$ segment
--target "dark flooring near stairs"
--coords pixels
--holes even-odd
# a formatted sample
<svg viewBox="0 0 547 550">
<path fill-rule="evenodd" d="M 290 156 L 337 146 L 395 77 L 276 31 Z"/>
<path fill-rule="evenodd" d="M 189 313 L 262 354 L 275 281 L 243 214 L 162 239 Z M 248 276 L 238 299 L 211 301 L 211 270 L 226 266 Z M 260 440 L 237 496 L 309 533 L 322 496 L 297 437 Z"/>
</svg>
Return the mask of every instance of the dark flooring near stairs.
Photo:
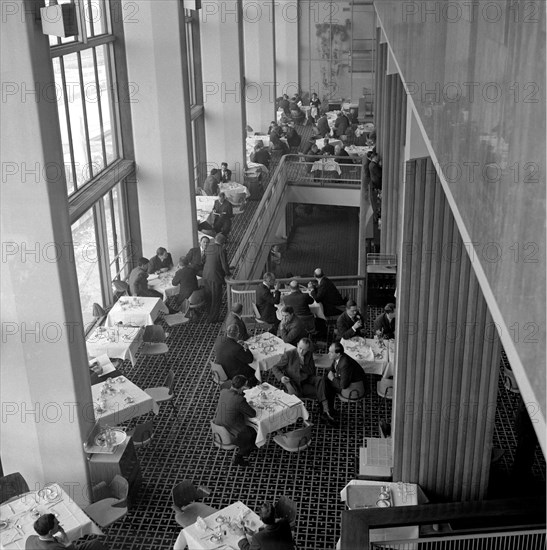
<svg viewBox="0 0 547 550">
<path fill-rule="evenodd" d="M 179 415 L 173 415 L 170 405 L 164 405 L 155 419 L 155 432 L 150 446 L 137 450 L 142 469 L 143 484 L 126 517 L 108 528 L 107 545 L 112 550 L 155 550 L 172 548 L 181 529 L 174 519 L 170 493 L 173 486 L 184 479 L 209 486 L 213 493 L 204 502 L 219 509 L 240 500 L 256 511 L 264 500 L 276 501 L 283 494 L 296 501 L 298 509 L 295 537 L 299 550 L 333 550 L 340 535 L 340 514 L 344 508 L 339 491 L 358 473 L 358 451 L 364 437 L 379 437 L 379 419 L 391 416 L 391 401 L 378 398 L 375 389 L 377 377 L 367 376 L 368 394 L 363 404 L 339 405 L 341 428 L 331 428 L 320 421 L 316 405 L 309 406 L 310 420 L 314 423 L 312 443 L 307 450 L 299 453 L 287 453 L 271 441 L 251 457 L 251 466 L 245 470 L 231 465 L 233 452 L 220 450 L 213 446 L 209 423 L 214 414 L 219 391 L 212 381 L 208 365 L 214 341 L 222 324 L 208 324 L 203 313 L 198 320 L 183 325 L 168 327 L 169 363 L 176 373 L 175 400 Z M 320 265 L 330 274 L 353 274 L 356 269 L 356 216 L 337 216 L 322 209 L 315 209 L 313 217 L 300 221 L 281 268 L 308 274 Z M 515 398 L 500 385 L 499 413 L 496 417 L 496 441 L 508 451 L 500 463 L 510 468 L 515 444 L 510 417 Z M 142 388 L 162 385 L 166 374 L 162 360 L 140 356 L 134 369 L 128 361 L 122 365 L 128 377 Z M 236 217 L 228 246 L 230 257 L 251 218 L 257 203 L 249 203 L 245 212 Z M 545 477 L 545 462 L 536 461 L 536 475 Z M 368 327 L 379 311 L 372 310 L 366 313 Z M 310 233 L 318 244 L 310 252 L 307 248 Z M 279 385 L 269 373 L 265 373 L 264 380 Z M 329 341 L 333 336 L 332 325 L 329 331 Z"/>
</svg>

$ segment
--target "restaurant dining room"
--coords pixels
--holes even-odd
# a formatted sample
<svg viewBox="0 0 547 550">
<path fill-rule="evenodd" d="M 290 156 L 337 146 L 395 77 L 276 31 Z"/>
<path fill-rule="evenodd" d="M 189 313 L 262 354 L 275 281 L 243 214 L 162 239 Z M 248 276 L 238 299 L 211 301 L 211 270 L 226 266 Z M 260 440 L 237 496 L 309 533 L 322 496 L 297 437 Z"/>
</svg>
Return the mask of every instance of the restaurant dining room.
<svg viewBox="0 0 547 550">
<path fill-rule="evenodd" d="M 537 0 L 4 0 L 1 4 L 1 184 L 0 539 L 1 549 L 182 550 L 545 549 L 546 539 L 546 361 L 545 2 Z"/>
</svg>

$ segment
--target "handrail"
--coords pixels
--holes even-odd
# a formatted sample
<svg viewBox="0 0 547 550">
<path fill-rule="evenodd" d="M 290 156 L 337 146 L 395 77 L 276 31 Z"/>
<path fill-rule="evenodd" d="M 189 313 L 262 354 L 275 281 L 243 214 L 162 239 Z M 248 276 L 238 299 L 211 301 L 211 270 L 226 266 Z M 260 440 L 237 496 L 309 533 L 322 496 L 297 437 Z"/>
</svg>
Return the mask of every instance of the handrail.
<svg viewBox="0 0 547 550">
<path fill-rule="evenodd" d="M 331 155 L 327 156 L 321 155 L 305 155 L 301 153 L 298 155 L 288 155 L 287 164 L 287 182 L 292 185 L 299 185 L 344 188 L 354 189 L 361 188 L 364 163 L 363 165 L 363 158 L 359 157 L 337 156 Z M 353 162 L 348 163 L 348 159 Z M 313 171 L 314 166 L 317 168 Z"/>
</svg>

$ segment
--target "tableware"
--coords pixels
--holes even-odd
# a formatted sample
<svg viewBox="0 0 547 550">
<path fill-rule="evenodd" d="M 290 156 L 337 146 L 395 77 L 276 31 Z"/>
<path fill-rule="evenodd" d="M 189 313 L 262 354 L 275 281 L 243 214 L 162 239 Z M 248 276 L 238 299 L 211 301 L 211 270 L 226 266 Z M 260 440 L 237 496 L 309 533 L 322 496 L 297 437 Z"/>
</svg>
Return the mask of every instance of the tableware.
<svg viewBox="0 0 547 550">
<path fill-rule="evenodd" d="M 217 534 L 214 534 L 210 536 L 209 540 L 212 542 L 217 543 L 221 541 L 222 540 L 222 536 Z"/>
<path fill-rule="evenodd" d="M 0 530 L 3 530 L 9 527 L 9 523 L 6 521 L 0 521 Z"/>
<path fill-rule="evenodd" d="M 116 382 L 121 383 L 125 383 L 125 378 L 123 376 L 119 376 L 119 377 L 115 379 Z"/>
<path fill-rule="evenodd" d="M 376 502 L 377 507 L 390 507 L 391 505 L 390 500 L 380 499 Z"/>
</svg>

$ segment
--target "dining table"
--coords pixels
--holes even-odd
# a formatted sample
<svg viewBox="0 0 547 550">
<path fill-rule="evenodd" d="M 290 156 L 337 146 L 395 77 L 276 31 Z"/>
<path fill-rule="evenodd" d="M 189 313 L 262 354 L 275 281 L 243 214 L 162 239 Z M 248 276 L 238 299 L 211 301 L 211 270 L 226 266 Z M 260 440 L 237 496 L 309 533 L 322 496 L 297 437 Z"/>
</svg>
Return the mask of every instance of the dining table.
<svg viewBox="0 0 547 550">
<path fill-rule="evenodd" d="M 213 223 L 213 210 L 215 202 L 218 198 L 217 196 L 198 195 L 195 197 L 196 203 L 196 213 L 197 217 L 198 225 L 207 221 L 212 227 Z"/>
<path fill-rule="evenodd" d="M 360 158 L 365 157 L 368 152 L 372 151 L 373 147 L 374 146 L 363 146 L 353 145 L 349 145 L 345 147 L 345 149 L 351 157 Z"/>
<path fill-rule="evenodd" d="M 257 435 L 255 443 L 256 447 L 262 447 L 267 443 L 269 434 L 274 433 L 283 428 L 296 423 L 298 419 L 306 420 L 309 418 L 309 414 L 301 399 L 275 387 L 267 383 L 263 383 L 244 391 L 245 400 L 256 410 L 256 416 L 251 418 L 246 418 L 246 423 L 257 430 Z"/>
<path fill-rule="evenodd" d="M 15 499 L 0 504 L 0 521 L 8 524 L 0 530 L 0 548 L 7 550 L 24 550 L 26 546 L 26 539 L 31 535 L 36 535 L 33 526 L 36 519 L 41 515 L 51 513 L 55 515 L 66 533 L 69 541 L 73 542 L 86 535 L 92 535 L 105 536 L 101 530 L 70 497 L 58 483 L 51 483 L 35 491 L 27 492 Z"/>
<path fill-rule="evenodd" d="M 341 170 L 340 166 L 334 159 L 330 158 L 323 158 L 314 162 L 310 170 L 310 172 L 317 176 L 324 173 L 330 172 L 334 172 L 341 176 Z"/>
<path fill-rule="evenodd" d="M 209 550 L 219 549 L 226 550 L 235 550 L 239 548 L 238 543 L 243 537 L 233 531 L 235 526 L 244 526 L 248 531 L 257 532 L 264 525 L 258 515 L 242 502 L 238 501 L 204 518 L 201 518 L 181 531 L 174 545 L 174 550 Z M 249 541 L 251 535 L 247 535 Z"/>
<path fill-rule="evenodd" d="M 103 382 L 96 384 L 91 387 L 93 400 L 93 405 L 95 420 L 102 426 L 116 426 L 128 420 L 144 415 L 151 411 L 157 415 L 159 411 L 159 406 L 152 397 L 124 376 L 119 376 L 115 378 L 110 378 Z"/>
<path fill-rule="evenodd" d="M 226 198 L 234 207 L 234 214 L 240 214 L 242 211 L 242 207 L 245 202 L 250 196 L 250 192 L 246 186 L 239 183 L 230 181 L 231 182 L 224 182 L 219 184 L 219 192 L 224 192 Z"/>
<path fill-rule="evenodd" d="M 277 364 L 285 352 L 295 348 L 290 344 L 286 343 L 280 338 L 268 332 L 249 338 L 246 343 L 253 355 L 254 359 L 250 365 L 255 371 L 255 376 L 259 381 L 262 380 L 260 372 L 270 370 L 276 364 Z"/>
<path fill-rule="evenodd" d="M 150 297 L 122 297 L 114 304 L 107 316 L 106 323 L 106 327 L 125 326 L 133 326 L 139 327 L 153 324 L 160 312 L 169 313 L 168 308 L 160 298 Z"/>
<path fill-rule="evenodd" d="M 315 301 L 309 305 L 310 312 L 317 318 L 327 320 L 324 312 L 323 304 Z M 292 292 L 288 289 L 284 289 L 280 291 L 281 293 L 280 304 L 275 304 L 276 310 L 276 317 L 280 320 L 282 319 L 281 315 L 281 311 L 284 306 L 284 296 Z M 301 286 L 300 289 L 303 292 L 310 294 L 311 291 L 306 287 Z"/>
<path fill-rule="evenodd" d="M 316 145 L 320 151 L 322 151 L 325 145 L 323 136 L 319 138 L 317 138 L 316 143 Z M 342 141 L 338 139 L 329 138 L 329 143 L 327 144 L 331 145 L 336 148 L 337 145 L 341 145 Z"/>
<path fill-rule="evenodd" d="M 349 339 L 341 339 L 341 343 L 344 347 L 345 352 L 359 363 L 366 373 L 379 375 L 385 377 L 393 375 L 393 367 L 395 360 L 395 344 L 394 340 L 385 340 L 381 343 L 375 339 L 366 339 L 362 337 L 356 336 Z"/>
<path fill-rule="evenodd" d="M 136 355 L 142 341 L 142 336 L 143 332 L 141 327 L 125 326 L 118 326 L 110 328 L 100 326 L 91 331 L 86 338 L 86 344 L 88 355 L 92 357 L 98 357 L 102 355 L 106 355 L 110 358 L 120 359 L 125 360 L 129 359 L 134 367 L 137 360 Z"/>
</svg>

